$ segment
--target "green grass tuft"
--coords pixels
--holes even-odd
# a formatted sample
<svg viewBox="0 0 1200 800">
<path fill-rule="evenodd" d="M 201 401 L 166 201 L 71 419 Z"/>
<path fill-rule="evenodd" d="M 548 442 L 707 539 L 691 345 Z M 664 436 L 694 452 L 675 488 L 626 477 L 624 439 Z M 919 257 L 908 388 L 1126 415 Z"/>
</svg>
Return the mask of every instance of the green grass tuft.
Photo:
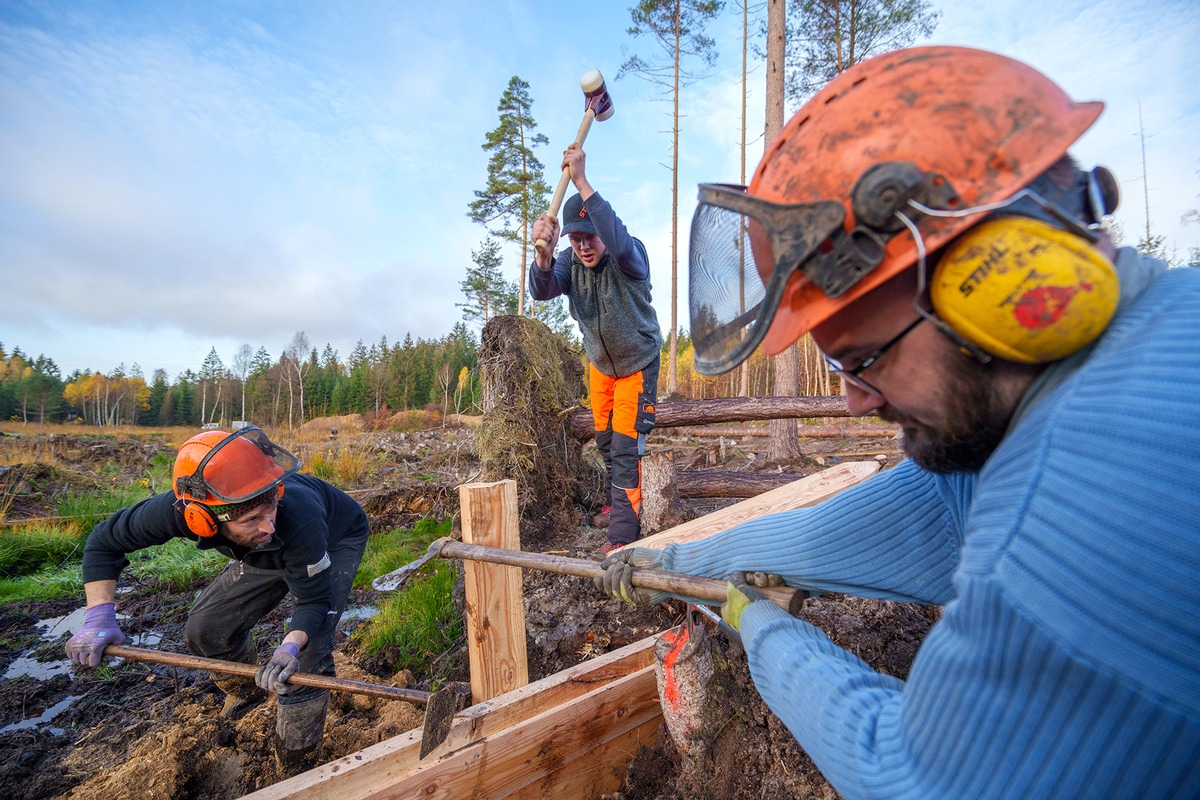
<svg viewBox="0 0 1200 800">
<path fill-rule="evenodd" d="M 45 521 L 17 527 L 0 528 L 0 576 L 12 578 L 36 573 L 47 568 L 63 566 L 70 558 L 77 561 L 81 558 L 83 544 L 86 537 L 80 533 L 77 526 L 63 527 Z"/>
<path fill-rule="evenodd" d="M 392 669 L 408 669 L 418 674 L 427 671 L 431 661 L 454 645 L 463 636 L 463 622 L 453 603 L 452 592 L 458 570 L 457 562 L 434 559 L 408 581 L 400 591 L 382 596 L 378 612 L 352 636 L 367 656 L 386 652 L 392 659 Z M 396 529 L 370 537 L 365 555 L 354 584 L 367 587 L 372 579 L 412 562 L 426 553 L 430 542 L 451 532 L 450 521 L 421 520 L 410 530 Z"/>
<path fill-rule="evenodd" d="M 367 588 L 375 578 L 411 563 L 426 553 L 431 542 L 440 537 L 449 535 L 451 531 L 450 519 L 440 522 L 422 519 L 418 521 L 412 530 L 396 529 L 369 536 L 365 553 L 353 585 L 360 588 Z M 432 569 L 427 565 L 426 571 Z"/>
<path fill-rule="evenodd" d="M 378 611 L 364 627 L 355 632 L 354 637 L 367 655 L 374 655 L 386 650 L 392 659 L 392 667 L 396 670 L 408 669 L 416 673 L 426 672 L 432 660 L 454 645 L 463 634 L 463 621 L 454 608 L 452 593 L 459 566 L 453 562 L 441 561 L 429 565 L 430 574 L 413 577 L 403 589 L 381 603 Z"/>
<path fill-rule="evenodd" d="M 186 589 L 195 580 L 218 574 L 229 562 L 229 558 L 213 550 L 199 550 L 192 541 L 182 539 L 173 539 L 162 545 L 144 549 L 129 556 L 130 564 L 123 573 L 141 580 L 161 584 L 170 590 L 179 591 Z"/>
<path fill-rule="evenodd" d="M 0 606 L 29 601 L 48 601 L 73 596 L 83 599 L 83 585 L 79 566 L 73 567 L 46 569 L 35 574 L 12 578 L 0 579 Z"/>
</svg>

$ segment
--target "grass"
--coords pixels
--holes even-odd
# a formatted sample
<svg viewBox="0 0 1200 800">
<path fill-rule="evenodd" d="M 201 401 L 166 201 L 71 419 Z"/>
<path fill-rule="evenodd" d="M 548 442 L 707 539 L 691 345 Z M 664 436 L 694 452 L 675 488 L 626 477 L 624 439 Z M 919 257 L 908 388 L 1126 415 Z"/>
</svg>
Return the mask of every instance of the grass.
<svg viewBox="0 0 1200 800">
<path fill-rule="evenodd" d="M 162 545 L 140 551 L 129 556 L 130 564 L 123 573 L 145 581 L 155 583 L 173 591 L 184 591 L 196 580 L 218 574 L 229 561 L 227 557 L 213 550 L 199 550 L 190 540 L 174 539 Z"/>
<path fill-rule="evenodd" d="M 403 589 L 385 597 L 375 615 L 354 634 L 354 640 L 366 655 L 387 652 L 394 670 L 406 669 L 419 673 L 427 672 L 431 660 L 452 647 L 463 636 L 463 623 L 453 604 L 452 593 L 458 570 L 456 562 L 434 559 L 408 581 Z M 367 585 L 372 579 L 413 561 L 425 553 L 433 540 L 450 533 L 450 521 L 438 523 L 422 519 L 411 531 L 396 529 L 371 537 L 355 585 Z"/>
<path fill-rule="evenodd" d="M 83 599 L 83 586 L 79 565 L 69 567 L 47 568 L 32 574 L 11 578 L 0 579 L 0 606 L 29 601 L 47 601 L 73 596 Z"/>
<path fill-rule="evenodd" d="M 44 522 L 0 530 L 0 575 L 12 577 L 27 575 L 47 569 L 60 567 L 73 557 L 78 560 L 81 555 L 84 538 L 78 525 L 60 526 Z"/>
</svg>

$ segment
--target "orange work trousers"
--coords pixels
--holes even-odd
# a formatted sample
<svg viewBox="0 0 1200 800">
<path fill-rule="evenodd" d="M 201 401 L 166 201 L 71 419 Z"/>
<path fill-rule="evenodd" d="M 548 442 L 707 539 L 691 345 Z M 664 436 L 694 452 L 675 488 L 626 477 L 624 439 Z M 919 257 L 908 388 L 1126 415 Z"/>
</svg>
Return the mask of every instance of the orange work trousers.
<svg viewBox="0 0 1200 800">
<path fill-rule="evenodd" d="M 641 459 L 645 450 L 645 438 L 654 426 L 659 360 L 657 356 L 651 363 L 637 373 L 621 378 L 609 377 L 589 364 L 589 395 L 594 417 L 595 441 L 604 461 L 609 492 L 610 511 L 608 533 L 609 540 L 624 546 L 640 538 L 641 474 Z"/>
</svg>

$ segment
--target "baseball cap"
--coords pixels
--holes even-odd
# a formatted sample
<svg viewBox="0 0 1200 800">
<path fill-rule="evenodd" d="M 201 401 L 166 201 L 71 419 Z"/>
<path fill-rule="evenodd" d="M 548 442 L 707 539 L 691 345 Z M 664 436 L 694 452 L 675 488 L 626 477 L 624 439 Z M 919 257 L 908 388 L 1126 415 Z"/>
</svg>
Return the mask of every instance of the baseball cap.
<svg viewBox="0 0 1200 800">
<path fill-rule="evenodd" d="M 574 232 L 580 232 L 588 234 L 597 234 L 591 221 L 580 194 L 577 193 L 567 200 L 564 206 L 563 216 L 564 220 L 561 236 L 565 236 Z"/>
</svg>

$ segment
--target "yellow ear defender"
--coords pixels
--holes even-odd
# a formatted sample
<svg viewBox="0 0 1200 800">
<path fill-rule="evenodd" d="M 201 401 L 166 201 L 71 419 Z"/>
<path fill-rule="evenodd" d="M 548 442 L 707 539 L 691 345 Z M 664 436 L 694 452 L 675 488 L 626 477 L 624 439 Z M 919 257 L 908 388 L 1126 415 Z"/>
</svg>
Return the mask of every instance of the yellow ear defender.
<svg viewBox="0 0 1200 800">
<path fill-rule="evenodd" d="M 975 226 L 948 245 L 934 271 L 929 288 L 934 309 L 945 322 L 970 343 L 995 356 L 1019 363 L 1045 363 L 1061 359 L 1084 347 L 1100 335 L 1115 313 L 1120 285 L 1112 263 L 1080 236 L 1033 218 L 1014 216 L 992 219 Z"/>
</svg>

